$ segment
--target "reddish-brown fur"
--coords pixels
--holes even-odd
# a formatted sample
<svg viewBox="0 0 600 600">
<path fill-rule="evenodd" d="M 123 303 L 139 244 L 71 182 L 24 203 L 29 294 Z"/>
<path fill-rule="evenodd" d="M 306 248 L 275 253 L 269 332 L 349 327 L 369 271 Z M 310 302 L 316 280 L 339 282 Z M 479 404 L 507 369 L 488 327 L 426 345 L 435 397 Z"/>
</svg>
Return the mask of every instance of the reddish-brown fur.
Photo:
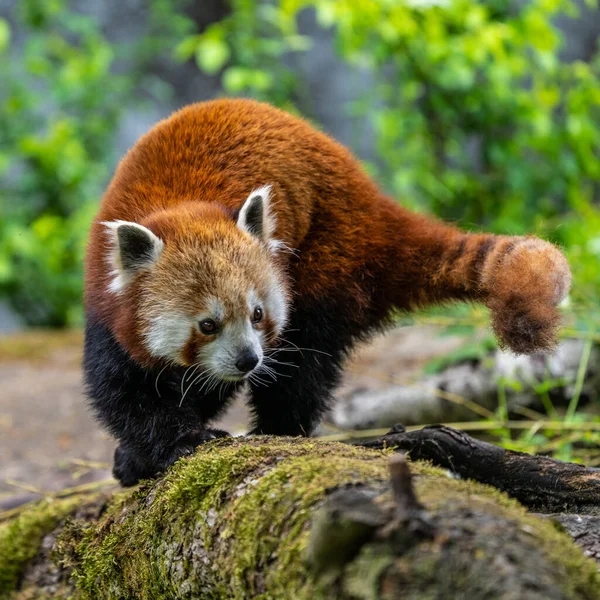
<svg viewBox="0 0 600 600">
<path fill-rule="evenodd" d="M 501 343 L 519 352 L 549 349 L 554 345 L 559 318 L 556 306 L 569 289 L 570 273 L 562 254 L 554 246 L 535 238 L 496 237 L 484 234 L 469 234 L 434 220 L 407 211 L 379 191 L 348 150 L 299 119 L 269 106 L 249 100 L 220 100 L 189 106 L 153 128 L 123 159 L 105 196 L 92 229 L 87 260 L 86 305 L 106 323 L 123 346 L 142 362 L 150 360 L 141 346 L 136 297 L 147 275 L 141 275 L 118 297 L 106 291 L 111 279 L 107 262 L 108 240 L 101 222 L 119 219 L 141 223 L 172 243 L 183 236 L 204 236 L 216 230 L 223 235 L 236 235 L 234 216 L 252 189 L 271 184 L 273 210 L 277 218 L 275 237 L 298 251 L 296 257 L 282 252 L 279 259 L 285 261 L 294 298 L 317 304 L 342 295 L 351 318 L 367 326 L 379 323 L 393 307 L 404 309 L 454 299 L 483 301 L 492 309 L 492 323 Z M 171 216 L 158 219 L 153 213 L 167 210 Z"/>
</svg>

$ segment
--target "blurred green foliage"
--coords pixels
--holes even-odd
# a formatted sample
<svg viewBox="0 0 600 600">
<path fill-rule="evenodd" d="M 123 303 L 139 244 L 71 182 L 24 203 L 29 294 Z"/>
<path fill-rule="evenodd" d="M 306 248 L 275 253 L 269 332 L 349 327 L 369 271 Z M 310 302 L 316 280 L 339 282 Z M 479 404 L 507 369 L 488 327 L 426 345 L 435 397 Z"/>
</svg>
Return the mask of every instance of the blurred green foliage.
<svg viewBox="0 0 600 600">
<path fill-rule="evenodd" d="M 11 30 L 6 20 L 0 20 L 0 176 L 0 294 L 6 297 L 28 324 L 58 326 L 81 323 L 82 262 L 89 225 L 116 160 L 114 140 L 123 107 L 130 103 L 133 90 L 146 87 L 145 66 L 157 51 L 164 51 L 173 45 L 174 36 L 181 37 L 189 31 L 189 22 L 168 11 L 169 21 L 159 19 L 169 1 L 154 1 L 144 36 L 138 43 L 114 46 L 107 41 L 92 18 L 71 12 L 67 0 L 21 0 L 10 16 L 15 20 L 24 38 L 23 45 L 10 51 Z M 115 62 L 127 56 L 126 75 L 115 73 Z"/>
<path fill-rule="evenodd" d="M 230 95 L 246 95 L 295 111 L 294 102 L 298 92 L 298 77 L 285 61 L 289 54 L 306 51 L 311 47 L 311 39 L 297 32 L 297 16 L 301 9 L 307 7 L 308 3 L 291 3 L 284 1 L 230 0 L 231 13 L 222 20 L 209 26 L 201 33 L 186 37 L 175 47 L 175 57 L 180 60 L 194 58 L 200 70 L 210 75 L 219 74 L 224 91 Z"/>
<path fill-rule="evenodd" d="M 19 61 L 0 60 L 0 76 L 3 82 L 0 106 L 0 165 L 3 181 L 0 193 L 2 216 L 0 223 L 0 286 L 28 323 L 62 325 L 73 321 L 80 300 L 81 284 L 81 261 L 88 222 L 106 176 L 112 135 L 118 122 L 118 106 L 129 86 L 125 78 L 113 75 L 109 72 L 115 54 L 89 20 L 66 12 L 61 2 L 54 1 L 46 3 L 25 2 L 20 5 L 19 18 L 29 32 Z"/>
<path fill-rule="evenodd" d="M 340 108 L 357 120 L 369 120 L 375 137 L 377 158 L 367 166 L 384 188 L 413 209 L 432 212 L 466 226 L 513 234 L 536 232 L 565 246 L 575 273 L 574 300 L 598 313 L 600 233 L 600 53 L 590 62 L 560 62 L 561 37 L 552 20 L 561 13 L 576 18 L 577 10 L 570 0 L 493 1 L 451 0 L 437 2 L 382 0 L 230 0 L 231 12 L 223 19 L 196 33 L 178 4 L 163 0 L 152 0 L 147 33 L 125 49 L 110 45 L 90 18 L 72 13 L 65 0 L 19 2 L 19 20 L 28 33 L 19 60 L 0 60 L 0 169 L 3 181 L 0 191 L 0 289 L 29 323 L 60 325 L 76 322 L 80 317 L 81 263 L 88 223 L 115 162 L 113 141 L 123 107 L 131 104 L 132 92 L 150 75 L 148 64 L 153 57 L 194 60 L 202 72 L 219 77 L 227 95 L 250 95 L 291 110 L 307 91 L 289 65 L 311 47 L 311 39 L 298 32 L 299 13 L 313 9 L 320 27 L 332 29 L 338 54 L 359 75 L 368 70 L 374 79 L 359 100 Z M 11 38 L 9 26 L 0 20 L 0 51 L 8 53 Z M 125 55 L 129 62 L 116 73 L 115 62 Z"/>
</svg>

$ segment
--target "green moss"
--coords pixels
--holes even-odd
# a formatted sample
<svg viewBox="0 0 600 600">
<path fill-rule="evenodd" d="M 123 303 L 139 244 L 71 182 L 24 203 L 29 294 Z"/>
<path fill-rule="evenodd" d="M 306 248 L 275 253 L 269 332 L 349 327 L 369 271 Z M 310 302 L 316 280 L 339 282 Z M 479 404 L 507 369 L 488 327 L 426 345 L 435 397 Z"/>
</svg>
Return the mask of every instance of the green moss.
<svg viewBox="0 0 600 600">
<path fill-rule="evenodd" d="M 7 598 L 15 589 L 26 565 L 37 553 L 45 535 L 52 531 L 58 522 L 72 512 L 79 502 L 76 497 L 62 500 L 48 499 L 35 504 L 11 521 L 0 526 L 0 598 Z"/>
<path fill-rule="evenodd" d="M 224 517 L 227 525 L 221 535 L 231 538 L 230 555 L 219 557 L 218 565 L 225 571 L 229 565 L 229 576 L 223 583 L 223 587 L 229 591 L 230 597 L 238 598 L 259 597 L 261 586 L 269 590 L 268 597 L 279 598 L 303 597 L 307 587 L 313 588 L 314 584 L 302 559 L 308 539 L 308 529 L 312 508 L 325 497 L 326 490 L 332 486 L 359 482 L 384 480 L 388 474 L 384 461 L 368 462 L 356 457 L 332 453 L 324 462 L 322 457 L 306 456 L 294 457 L 284 461 L 262 478 L 256 486 L 231 505 Z M 255 564 L 270 564 L 271 568 L 256 581 Z M 234 560 L 233 570 L 231 563 L 232 556 Z"/>
<path fill-rule="evenodd" d="M 363 600 L 380 600 L 380 587 L 379 583 L 383 574 L 393 563 L 395 559 L 394 555 L 389 551 L 383 551 L 368 544 L 360 553 L 358 557 L 349 565 L 345 569 L 345 575 L 344 579 L 346 589 L 351 597 Z"/>
</svg>

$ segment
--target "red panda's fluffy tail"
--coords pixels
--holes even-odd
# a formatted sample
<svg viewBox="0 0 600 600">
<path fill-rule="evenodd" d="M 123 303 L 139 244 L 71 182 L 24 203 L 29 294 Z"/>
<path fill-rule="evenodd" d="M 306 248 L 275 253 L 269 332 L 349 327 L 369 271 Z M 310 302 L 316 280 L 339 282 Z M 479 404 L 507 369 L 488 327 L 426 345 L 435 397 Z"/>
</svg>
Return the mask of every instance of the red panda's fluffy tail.
<svg viewBox="0 0 600 600">
<path fill-rule="evenodd" d="M 510 238 L 504 249 L 489 256 L 481 272 L 481 280 L 480 285 L 486 297 L 486 304 L 491 309 L 493 327 L 501 345 L 519 353 L 528 353 L 540 350 L 550 350 L 556 345 L 558 328 L 561 321 L 558 305 L 568 293 L 571 280 L 571 274 L 567 261 L 561 252 L 553 245 L 537 238 Z"/>
</svg>

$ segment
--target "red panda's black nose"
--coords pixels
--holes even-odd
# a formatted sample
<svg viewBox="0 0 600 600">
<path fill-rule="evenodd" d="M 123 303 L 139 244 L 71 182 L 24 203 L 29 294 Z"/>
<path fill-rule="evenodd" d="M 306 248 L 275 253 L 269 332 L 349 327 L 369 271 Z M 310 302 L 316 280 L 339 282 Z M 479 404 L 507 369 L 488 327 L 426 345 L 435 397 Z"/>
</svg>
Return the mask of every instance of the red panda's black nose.
<svg viewBox="0 0 600 600">
<path fill-rule="evenodd" d="M 250 371 L 257 365 L 259 361 L 258 357 L 254 351 L 250 349 L 245 349 L 239 356 L 235 364 L 236 368 L 240 371 L 246 373 Z"/>
</svg>

